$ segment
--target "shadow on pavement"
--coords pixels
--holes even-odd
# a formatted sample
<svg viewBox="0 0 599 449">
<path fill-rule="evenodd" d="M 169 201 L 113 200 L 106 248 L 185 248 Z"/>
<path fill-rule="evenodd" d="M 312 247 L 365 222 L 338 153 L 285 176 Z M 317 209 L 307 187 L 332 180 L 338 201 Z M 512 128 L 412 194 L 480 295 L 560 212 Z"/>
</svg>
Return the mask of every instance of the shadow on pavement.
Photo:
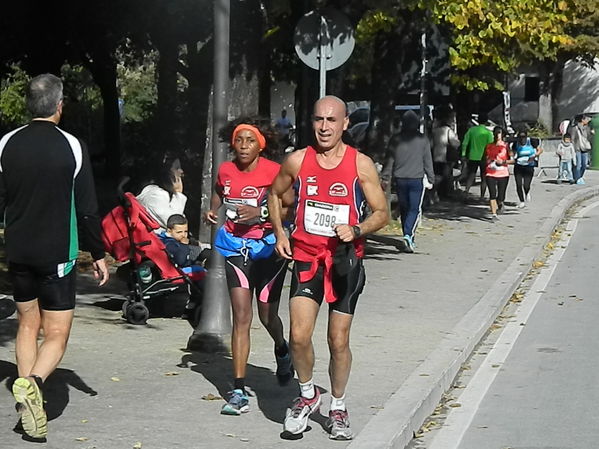
<svg viewBox="0 0 599 449">
<path fill-rule="evenodd" d="M 52 420 L 57 418 L 62 415 L 69 402 L 69 387 L 72 387 L 90 396 L 96 396 L 98 393 L 89 386 L 73 371 L 68 369 L 58 368 L 48 378 L 44 384 L 43 392 L 48 420 Z M 12 391 L 12 385 L 17 376 L 17 368 L 15 364 L 7 361 L 0 361 L 0 383 L 6 379 L 5 385 L 8 391 Z"/>
<path fill-rule="evenodd" d="M 13 341 L 16 337 L 17 330 L 18 326 L 18 322 L 17 319 L 4 319 L 0 321 L 0 346 L 4 346 L 8 343 Z"/>
<path fill-rule="evenodd" d="M 489 203 L 488 199 L 483 199 L 472 197 L 468 197 L 466 202 L 460 201 L 442 201 L 428 207 L 424 212 L 425 216 L 430 219 L 442 219 L 456 221 L 462 221 L 472 219 L 487 221 L 489 218 Z"/>
<path fill-rule="evenodd" d="M 396 260 L 396 256 L 404 249 L 403 239 L 398 235 L 397 236 L 391 235 L 373 234 L 368 236 L 368 243 L 365 247 L 364 259 L 387 260 Z"/>
<path fill-rule="evenodd" d="M 286 408 L 290 406 L 293 400 L 297 395 L 299 389 L 297 379 L 293 379 L 286 385 L 280 386 L 273 371 L 267 368 L 247 364 L 246 384 L 256 396 L 250 399 L 250 407 L 257 403 L 257 407 L 261 410 L 265 417 L 274 422 L 282 424 L 285 417 Z M 216 387 L 221 398 L 228 398 L 227 393 L 233 389 L 232 382 L 232 360 L 227 354 L 210 354 L 195 352 L 185 353 L 182 358 L 180 366 L 187 367 L 203 376 Z M 327 391 L 319 387 L 322 392 Z"/>
</svg>

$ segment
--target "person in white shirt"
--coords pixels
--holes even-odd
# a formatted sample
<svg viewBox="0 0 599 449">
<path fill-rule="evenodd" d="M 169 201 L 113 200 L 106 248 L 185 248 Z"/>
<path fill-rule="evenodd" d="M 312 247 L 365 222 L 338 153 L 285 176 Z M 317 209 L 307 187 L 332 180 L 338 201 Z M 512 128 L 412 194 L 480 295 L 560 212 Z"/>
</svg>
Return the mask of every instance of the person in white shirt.
<svg viewBox="0 0 599 449">
<path fill-rule="evenodd" d="M 184 215 L 184 211 L 187 200 L 186 196 L 183 192 L 183 181 L 182 183 L 183 171 L 179 159 L 174 159 L 170 157 L 165 157 L 163 164 L 157 175 L 150 184 L 146 185 L 137 197 L 137 200 L 145 207 L 148 212 L 161 226 L 161 231 L 166 230 L 168 219 L 171 215 L 177 214 Z"/>
</svg>

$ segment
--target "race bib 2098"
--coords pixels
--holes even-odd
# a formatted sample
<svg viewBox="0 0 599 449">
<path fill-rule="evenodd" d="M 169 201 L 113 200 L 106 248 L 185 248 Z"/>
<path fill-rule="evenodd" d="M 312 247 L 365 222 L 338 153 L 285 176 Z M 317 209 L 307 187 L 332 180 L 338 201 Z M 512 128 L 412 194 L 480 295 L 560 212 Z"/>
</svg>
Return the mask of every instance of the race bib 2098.
<svg viewBox="0 0 599 449">
<path fill-rule="evenodd" d="M 346 204 L 344 205 L 333 204 L 311 200 L 306 200 L 304 211 L 304 227 L 307 233 L 323 236 L 330 237 L 336 236 L 334 229 L 337 225 L 349 223 L 349 218 L 350 206 Z"/>
</svg>

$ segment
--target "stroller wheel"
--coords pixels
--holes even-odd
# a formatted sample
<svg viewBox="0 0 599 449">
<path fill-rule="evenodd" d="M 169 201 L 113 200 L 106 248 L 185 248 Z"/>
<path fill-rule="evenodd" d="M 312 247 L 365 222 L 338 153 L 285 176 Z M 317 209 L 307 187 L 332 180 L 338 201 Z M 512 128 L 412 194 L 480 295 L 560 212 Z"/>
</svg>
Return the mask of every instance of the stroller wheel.
<svg viewBox="0 0 599 449">
<path fill-rule="evenodd" d="M 131 301 L 127 300 L 125 300 L 122 305 L 122 317 L 125 318 L 127 317 L 127 308 L 132 304 L 134 304 Z"/>
<path fill-rule="evenodd" d="M 186 309 L 182 315 L 182 318 L 189 322 L 189 323 L 194 329 L 198 326 L 201 316 L 201 305 L 196 305 L 194 308 L 190 309 Z"/>
<path fill-rule="evenodd" d="M 126 308 L 126 318 L 129 323 L 137 325 L 141 325 L 145 324 L 150 314 L 148 309 L 146 305 L 140 302 L 135 303 L 131 304 Z"/>
</svg>

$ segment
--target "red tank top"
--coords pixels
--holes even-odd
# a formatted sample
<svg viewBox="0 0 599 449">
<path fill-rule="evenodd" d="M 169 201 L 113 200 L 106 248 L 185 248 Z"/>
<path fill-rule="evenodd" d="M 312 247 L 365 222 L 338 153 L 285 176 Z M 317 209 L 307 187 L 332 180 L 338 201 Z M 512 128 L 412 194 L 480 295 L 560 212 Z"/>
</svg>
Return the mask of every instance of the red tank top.
<svg viewBox="0 0 599 449">
<path fill-rule="evenodd" d="M 330 281 L 333 254 L 340 241 L 334 231 L 334 227 L 339 224 L 356 225 L 362 221 L 365 202 L 364 195 L 360 186 L 357 167 L 357 150 L 347 145 L 343 158 L 337 167 L 331 169 L 321 168 L 316 157 L 317 153 L 315 149 L 308 146 L 294 186 L 296 198 L 295 228 L 291 236 L 293 240 L 293 259 L 312 263 L 312 268 L 304 277 L 308 280 L 313 276 L 319 265 L 325 265 L 325 299 L 329 302 L 336 300 Z M 364 238 L 353 241 L 357 257 L 364 257 Z"/>
<path fill-rule="evenodd" d="M 267 159 L 260 157 L 256 168 L 250 172 L 240 171 L 234 162 L 225 162 L 220 166 L 217 179 L 217 184 L 222 192 L 223 206 L 227 208 L 227 218 L 224 225 L 226 230 L 236 236 L 247 238 L 262 238 L 265 230 L 273 228 L 269 222 L 261 223 L 257 220 L 251 224 L 235 223 L 236 205 L 245 204 L 256 207 L 266 205 L 268 190 L 279 171 L 281 165 Z"/>
</svg>

